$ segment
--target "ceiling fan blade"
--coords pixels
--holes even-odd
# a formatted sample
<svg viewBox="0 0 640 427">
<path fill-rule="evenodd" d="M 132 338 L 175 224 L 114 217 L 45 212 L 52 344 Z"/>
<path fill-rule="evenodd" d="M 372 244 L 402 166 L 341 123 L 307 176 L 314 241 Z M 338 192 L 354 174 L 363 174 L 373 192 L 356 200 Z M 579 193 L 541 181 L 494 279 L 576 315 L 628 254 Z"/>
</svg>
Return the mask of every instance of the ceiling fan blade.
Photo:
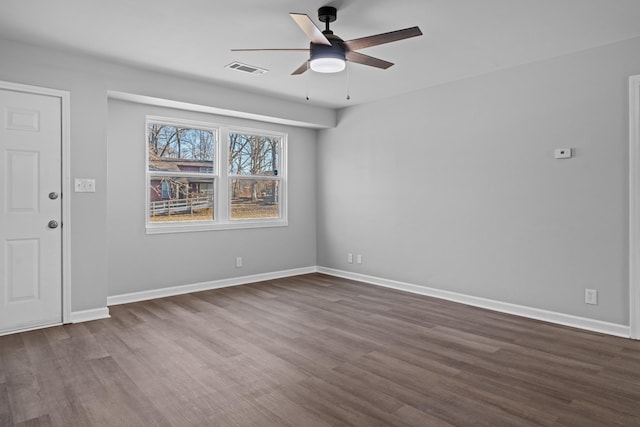
<svg viewBox="0 0 640 427">
<path fill-rule="evenodd" d="M 332 45 L 322 32 L 313 22 L 308 15 L 304 14 L 296 13 L 289 13 L 292 18 L 308 37 L 314 44 Z"/>
<path fill-rule="evenodd" d="M 266 51 L 271 51 L 292 52 L 309 52 L 310 49 L 306 48 L 296 49 L 298 48 L 290 48 L 292 49 L 284 48 L 271 48 L 263 49 L 260 48 L 256 49 L 231 49 L 231 51 L 236 52 L 245 52 Z"/>
<path fill-rule="evenodd" d="M 343 42 L 351 50 L 356 50 L 401 40 L 422 35 L 423 34 L 418 26 L 375 35 L 351 40 Z"/>
<path fill-rule="evenodd" d="M 346 58 L 348 61 L 370 66 L 383 69 L 386 69 L 394 65 L 393 63 L 357 52 L 350 51 L 346 53 Z"/>
<path fill-rule="evenodd" d="M 302 74 L 308 70 L 308 61 L 305 61 L 302 65 L 292 72 L 291 75 L 298 75 Z"/>
</svg>

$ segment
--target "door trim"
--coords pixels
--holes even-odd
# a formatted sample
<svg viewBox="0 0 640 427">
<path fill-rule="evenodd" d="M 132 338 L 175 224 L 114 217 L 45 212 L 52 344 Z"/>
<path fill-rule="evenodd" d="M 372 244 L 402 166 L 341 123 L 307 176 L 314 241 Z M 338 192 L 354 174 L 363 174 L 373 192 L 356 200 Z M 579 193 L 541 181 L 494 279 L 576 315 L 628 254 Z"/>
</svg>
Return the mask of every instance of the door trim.
<svg viewBox="0 0 640 427">
<path fill-rule="evenodd" d="M 70 220 L 71 202 L 70 146 L 70 92 L 60 90 L 22 84 L 3 81 L 0 81 L 0 89 L 33 94 L 50 96 L 59 98 L 61 102 L 61 148 L 62 174 L 61 178 L 62 198 L 62 308 L 62 323 L 71 323 L 71 250 L 70 246 L 71 238 L 71 224 Z"/>
<path fill-rule="evenodd" d="M 629 78 L 629 305 L 629 314 L 631 338 L 640 339 L 640 75 L 636 75 Z"/>
</svg>

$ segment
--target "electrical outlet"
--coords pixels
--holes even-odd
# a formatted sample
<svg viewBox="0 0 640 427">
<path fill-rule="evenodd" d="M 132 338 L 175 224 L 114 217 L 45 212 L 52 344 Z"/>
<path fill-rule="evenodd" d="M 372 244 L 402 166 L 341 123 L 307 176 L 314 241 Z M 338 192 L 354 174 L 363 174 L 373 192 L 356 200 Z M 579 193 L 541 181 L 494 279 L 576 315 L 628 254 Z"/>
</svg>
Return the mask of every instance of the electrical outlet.
<svg viewBox="0 0 640 427">
<path fill-rule="evenodd" d="M 356 257 L 356 260 L 357 264 L 362 264 L 363 260 L 363 256 L 360 254 L 359 253 Z"/>
<path fill-rule="evenodd" d="M 236 268 L 241 268 L 243 265 L 242 257 L 236 257 L 236 261 L 235 262 Z"/>
<path fill-rule="evenodd" d="M 559 148 L 554 150 L 554 155 L 555 159 L 566 159 L 571 158 L 573 154 L 571 148 Z"/>
<path fill-rule="evenodd" d="M 350 264 L 354 263 L 353 262 L 353 255 L 352 253 L 348 253 L 347 258 L 347 262 Z"/>
<path fill-rule="evenodd" d="M 585 303 L 588 304 L 593 305 L 597 305 L 597 290 L 591 289 L 585 289 Z"/>
</svg>

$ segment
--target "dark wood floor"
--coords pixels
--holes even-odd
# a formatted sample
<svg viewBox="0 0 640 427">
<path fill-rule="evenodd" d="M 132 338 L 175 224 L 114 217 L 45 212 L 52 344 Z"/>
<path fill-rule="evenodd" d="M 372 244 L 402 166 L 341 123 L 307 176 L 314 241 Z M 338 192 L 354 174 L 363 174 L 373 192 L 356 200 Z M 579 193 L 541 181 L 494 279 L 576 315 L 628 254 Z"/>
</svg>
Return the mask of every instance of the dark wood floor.
<svg viewBox="0 0 640 427">
<path fill-rule="evenodd" d="M 576 426 L 640 426 L 640 342 L 567 328 L 313 273 L 298 277 L 111 307 L 112 318 L 0 337 L 0 425 L 109 426 L 357 426 L 521 426 L 531 425 Z"/>
</svg>

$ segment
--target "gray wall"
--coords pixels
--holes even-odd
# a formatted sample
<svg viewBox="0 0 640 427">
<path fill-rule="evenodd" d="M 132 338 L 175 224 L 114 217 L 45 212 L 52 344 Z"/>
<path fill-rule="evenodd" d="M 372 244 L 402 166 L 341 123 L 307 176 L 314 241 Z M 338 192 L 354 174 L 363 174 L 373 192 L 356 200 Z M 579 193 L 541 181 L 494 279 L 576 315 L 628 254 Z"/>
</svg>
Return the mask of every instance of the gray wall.
<svg viewBox="0 0 640 427">
<path fill-rule="evenodd" d="M 628 76 L 640 73 L 640 38 L 559 58 L 531 64 L 340 111 L 338 128 L 319 131 L 318 156 L 318 265 L 506 302 L 621 324 L 628 324 Z M 590 307 L 583 303 L 585 287 L 599 290 L 599 305 Z M 574 147 L 575 158 L 555 161 L 553 148 Z M 347 264 L 347 252 L 363 254 L 364 264 Z"/>
<path fill-rule="evenodd" d="M 332 126 L 335 122 L 335 111 L 310 105 L 241 91 L 204 82 L 194 81 L 114 64 L 90 57 L 0 40 L 0 80 L 70 91 L 71 96 L 71 177 L 96 178 L 96 193 L 66 193 L 71 199 L 71 258 L 72 312 L 105 307 L 110 281 L 109 272 L 121 267 L 126 271 L 136 268 L 121 265 L 111 268 L 108 253 L 112 253 L 107 240 L 108 213 L 113 211 L 107 203 L 107 177 L 119 171 L 107 166 L 107 116 L 108 112 L 107 91 L 112 90 L 214 107 L 308 124 L 312 126 Z M 210 280 L 232 274 L 242 276 L 252 271 L 271 271 L 300 262 L 296 267 L 304 267 L 314 262 L 314 254 L 305 246 L 300 255 L 290 262 L 272 257 L 273 265 L 267 265 L 267 260 L 247 260 L 247 268 L 231 273 L 227 270 L 211 272 Z M 190 233 L 196 247 L 205 240 L 217 240 L 235 249 L 233 242 L 250 236 L 257 248 L 263 248 L 273 236 L 265 229 L 253 232 L 238 232 L 204 233 L 200 236 Z M 157 235 L 157 242 L 181 244 L 184 250 L 184 240 Z M 138 213 L 132 213 L 128 220 L 135 225 L 144 219 Z M 315 230 L 314 225 L 311 232 L 305 229 L 302 236 L 312 243 Z M 309 145 L 309 132 L 302 132 L 303 146 Z M 193 278 L 204 279 L 201 273 L 181 279 L 181 283 Z M 126 246 L 127 242 L 110 240 L 109 245 Z M 295 223 L 294 213 L 301 210 L 295 204 L 290 220 Z M 291 243 L 292 237 L 278 235 L 284 242 Z M 126 290 L 117 282 L 114 287 L 119 291 Z M 300 231 L 307 226 L 298 224 L 296 230 Z M 269 241 L 276 248 L 279 242 Z"/>
<path fill-rule="evenodd" d="M 248 275 L 315 266 L 316 260 L 316 226 L 315 155 L 316 131 L 307 129 L 185 111 L 114 100 L 110 100 L 108 128 L 108 200 L 107 207 L 109 296 Z M 288 133 L 288 227 L 145 235 L 145 118 L 146 114 L 241 126 L 256 129 L 284 132 Z M 235 256 L 243 256 L 243 268 L 235 268 Z"/>
<path fill-rule="evenodd" d="M 299 180 L 291 190 L 289 228 L 145 236 L 141 200 L 132 213 L 122 208 L 125 201 L 139 197 L 140 187 L 132 193 L 124 192 L 122 168 L 139 175 L 143 171 L 117 157 L 113 150 L 125 141 L 115 139 L 114 127 L 107 142 L 107 127 L 122 113 L 107 102 L 108 89 L 222 108 L 328 127 L 335 123 L 335 111 L 123 66 L 81 56 L 0 40 L 0 80 L 71 91 L 71 177 L 91 177 L 97 180 L 96 194 L 71 194 L 72 246 L 72 311 L 103 307 L 108 295 L 304 266 L 313 264 L 340 269 L 621 324 L 628 323 L 627 77 L 640 72 L 640 38 L 568 56 L 519 67 L 340 111 L 338 128 L 320 131 L 316 149 L 317 171 L 313 162 L 313 132 L 290 127 L 290 178 Z M 158 274 L 153 258 L 166 259 L 165 248 L 181 252 L 180 262 L 189 262 L 185 254 L 192 248 L 215 251 L 209 269 Z M 588 307 L 582 303 L 585 286 L 600 290 L 600 305 Z M 553 160 L 553 148 L 575 147 L 574 159 Z M 364 254 L 364 265 L 346 264 L 347 251 Z M 237 271 L 227 258 L 245 256 L 246 268 Z M 135 249 L 151 251 L 141 259 L 124 259 Z M 312 213 L 317 205 L 316 229 Z"/>
</svg>

